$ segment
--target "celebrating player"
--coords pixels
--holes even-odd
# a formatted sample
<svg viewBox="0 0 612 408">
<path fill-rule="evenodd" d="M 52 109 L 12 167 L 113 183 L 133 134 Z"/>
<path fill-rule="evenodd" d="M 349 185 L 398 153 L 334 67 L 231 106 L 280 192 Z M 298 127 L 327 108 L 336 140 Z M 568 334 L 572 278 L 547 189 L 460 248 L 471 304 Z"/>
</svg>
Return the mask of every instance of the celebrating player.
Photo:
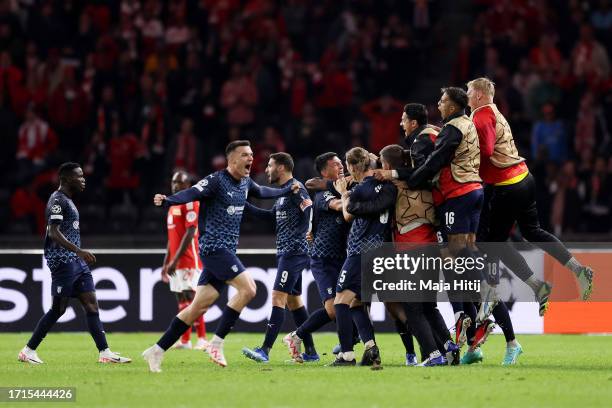
<svg viewBox="0 0 612 408">
<path fill-rule="evenodd" d="M 60 187 L 52 193 L 47 203 L 46 210 L 47 225 L 44 248 L 44 255 L 51 273 L 52 281 L 51 289 L 53 298 L 51 308 L 39 321 L 27 345 L 19 352 L 18 360 L 32 364 L 43 364 L 35 351 L 46 335 L 65 311 L 72 296 L 78 298 L 86 313 L 88 329 L 99 351 L 99 363 L 130 363 L 131 359 L 112 352 L 108 346 L 103 326 L 100 320 L 98 306 L 93 279 L 88 265 L 93 265 L 97 260 L 91 252 L 81 249 L 79 222 L 79 213 L 72 200 L 72 196 L 85 190 L 85 180 L 81 166 L 76 163 L 69 162 L 61 165 L 59 169 Z"/>
<path fill-rule="evenodd" d="M 580 286 L 582 300 L 587 300 L 592 292 L 593 272 L 589 267 L 581 265 L 557 238 L 540 227 L 537 210 L 535 181 L 528 169 L 524 159 L 518 154 L 509 124 L 493 102 L 495 90 L 493 82 L 486 78 L 479 78 L 467 83 L 469 104 L 472 109 L 471 117 L 476 127 L 480 141 L 481 163 L 480 174 L 486 184 L 490 186 L 490 197 L 488 210 L 488 231 L 484 239 L 490 242 L 504 242 L 509 238 L 512 227 L 517 223 L 524 238 L 540 246 L 559 262 L 575 274 Z M 545 313 L 551 285 L 536 278 L 522 256 L 509 246 L 500 252 L 501 260 L 516 274 L 532 288 L 540 303 L 540 316 Z"/>
<path fill-rule="evenodd" d="M 200 201 L 194 201 L 185 204 L 173 206 L 168 209 L 167 219 L 168 241 L 166 255 L 164 259 L 162 274 L 162 281 L 170 283 L 170 289 L 176 296 L 178 304 L 179 312 L 188 307 L 192 300 L 200 274 L 201 262 L 196 246 L 198 241 L 198 219 L 200 207 Z M 190 187 L 189 176 L 183 171 L 176 171 L 173 176 L 171 182 L 171 192 L 175 194 Z M 195 348 L 197 350 L 204 350 L 207 346 L 205 322 L 203 316 L 199 316 L 195 322 L 198 338 Z M 192 349 L 191 336 L 191 325 L 183 334 L 180 341 L 176 344 L 174 348 L 187 349 Z"/>
<path fill-rule="evenodd" d="M 296 327 L 300 327 L 309 317 L 301 298 L 302 284 L 302 272 L 309 266 L 308 243 L 305 237 L 310 227 L 312 207 L 312 202 L 305 188 L 292 177 L 294 163 L 292 158 L 288 153 L 280 152 L 271 155 L 265 171 L 270 183 L 285 187 L 298 183 L 300 187 L 298 194 L 278 198 L 271 210 L 264 210 L 247 203 L 247 211 L 276 223 L 277 271 L 272 294 L 272 311 L 267 326 L 262 346 L 251 349 L 245 347 L 241 350 L 246 357 L 258 362 L 268 363 L 270 352 L 283 324 L 286 305 L 292 313 Z M 297 357 L 297 361 L 318 361 L 319 357 L 315 349 L 311 334 L 303 337 L 306 350 L 304 354 Z"/>
<path fill-rule="evenodd" d="M 459 88 L 451 87 L 442 89 L 442 95 L 438 103 L 438 108 L 445 123 L 436 140 L 434 150 L 420 167 L 413 171 L 407 183 L 410 189 L 418 189 L 434 178 L 441 196 L 439 205 L 436 210 L 441 224 L 440 233 L 442 239 L 448 246 L 442 250 L 445 257 L 457 257 L 472 258 L 475 247 L 476 234 L 483 200 L 483 194 L 479 170 L 480 156 L 476 129 L 465 113 L 468 102 L 466 92 Z M 476 317 L 476 308 L 472 302 L 451 302 L 455 313 L 455 343 L 460 346 L 475 335 L 472 324 Z"/>
<path fill-rule="evenodd" d="M 220 318 L 215 335 L 206 351 L 213 362 L 223 367 L 228 366 L 223 351 L 224 338 L 231 330 L 242 310 L 256 294 L 256 284 L 236 255 L 241 222 L 245 204 L 249 193 L 259 198 L 274 198 L 286 195 L 300 187 L 297 183 L 278 189 L 260 186 L 249 177 L 253 161 L 253 153 L 248 140 L 236 140 L 226 146 L 227 168 L 209 175 L 190 188 L 168 197 L 157 193 L 154 198 L 154 204 L 158 206 L 169 206 L 202 200 L 205 209 L 199 216 L 200 231 L 204 231 L 199 239 L 200 253 L 204 265 L 192 303 L 175 317 L 158 342 L 143 352 L 143 358 L 147 361 L 152 372 L 160 372 L 164 354 L 179 338 L 216 300 L 227 284 L 232 286 L 238 291 L 228 302 Z"/>
<path fill-rule="evenodd" d="M 360 301 L 361 293 L 361 257 L 365 255 L 370 251 L 380 247 L 388 239 L 389 225 L 389 210 L 394 204 L 397 191 L 392 183 L 381 182 L 375 179 L 370 165 L 372 161 L 369 154 L 364 148 L 356 147 L 346 152 L 346 160 L 347 168 L 353 178 L 358 184 L 351 190 L 347 190 L 347 180 L 343 178 L 336 180 L 335 189 L 342 194 L 342 208 L 345 221 L 353 221 L 348 237 L 347 248 L 347 256 L 338 279 L 336 289 L 336 296 L 334 302 L 338 332 L 341 349 L 331 366 L 347 366 L 356 364 L 353 348 L 352 321 L 354 319 L 361 339 L 364 343 L 365 349 L 362 359 L 362 364 L 380 366 L 380 354 L 374 339 L 374 330 L 367 309 Z M 386 210 L 382 212 L 365 216 L 354 216 L 350 211 L 350 203 L 371 200 L 375 199 L 382 190 L 391 191 L 386 197 L 392 197 L 384 206 Z"/>
<path fill-rule="evenodd" d="M 308 361 L 308 353 L 302 353 L 301 348 L 303 340 L 328 323 L 335 320 L 335 314 L 333 301 L 336 293 L 335 288 L 342 265 L 346 257 L 346 242 L 350 224 L 345 221 L 342 212 L 341 200 L 335 196 L 333 192 L 326 190 L 317 192 L 314 199 L 312 232 L 314 239 L 310 252 L 311 258 L 310 268 L 318 288 L 323 307 L 313 312 L 305 322 L 283 339 L 293 359 L 297 361 Z M 343 165 L 336 153 L 328 152 L 318 156 L 315 160 L 315 169 L 325 181 L 334 181 L 344 176 Z"/>
</svg>

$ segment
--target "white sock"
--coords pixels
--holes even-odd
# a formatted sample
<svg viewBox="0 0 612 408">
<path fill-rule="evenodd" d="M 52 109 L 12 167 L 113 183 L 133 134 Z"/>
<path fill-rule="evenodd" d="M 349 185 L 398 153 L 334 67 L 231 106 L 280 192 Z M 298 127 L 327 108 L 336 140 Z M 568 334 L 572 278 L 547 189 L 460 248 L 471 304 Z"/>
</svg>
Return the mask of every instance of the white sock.
<svg viewBox="0 0 612 408">
<path fill-rule="evenodd" d="M 537 295 L 537 292 L 543 283 L 542 281 L 538 279 L 535 275 L 532 274 L 525 282 Z"/>
<path fill-rule="evenodd" d="M 572 257 L 565 265 L 565 267 L 571 270 L 577 277 L 580 272 L 583 265 L 574 257 Z"/>
<path fill-rule="evenodd" d="M 375 344 L 374 340 L 369 340 L 368 342 L 364 343 L 365 348 L 366 350 L 369 349 L 375 345 Z"/>
<path fill-rule="evenodd" d="M 224 341 L 225 340 L 221 338 L 216 335 L 214 335 L 212 341 L 210 342 L 216 345 L 222 345 Z"/>
<path fill-rule="evenodd" d="M 355 356 L 354 351 L 346 351 L 348 352 L 343 352 L 341 353 L 342 357 L 345 361 L 351 361 L 355 359 Z"/>
<path fill-rule="evenodd" d="M 437 358 L 441 356 L 441 353 L 437 350 L 436 350 L 431 353 L 430 352 L 429 358 L 432 359 Z"/>
<path fill-rule="evenodd" d="M 156 343 L 153 347 L 154 347 L 156 352 L 160 352 L 164 353 L 166 351 L 162 348 Z"/>
<path fill-rule="evenodd" d="M 99 353 L 110 352 L 110 348 L 106 348 L 106 349 L 99 351 L 101 352 Z"/>
<path fill-rule="evenodd" d="M 513 348 L 517 347 L 518 344 L 516 340 L 514 338 L 514 340 L 507 342 L 507 348 Z"/>
<path fill-rule="evenodd" d="M 25 352 L 27 353 L 35 351 L 35 350 L 30 349 L 27 345 L 24 347 Z"/>
</svg>

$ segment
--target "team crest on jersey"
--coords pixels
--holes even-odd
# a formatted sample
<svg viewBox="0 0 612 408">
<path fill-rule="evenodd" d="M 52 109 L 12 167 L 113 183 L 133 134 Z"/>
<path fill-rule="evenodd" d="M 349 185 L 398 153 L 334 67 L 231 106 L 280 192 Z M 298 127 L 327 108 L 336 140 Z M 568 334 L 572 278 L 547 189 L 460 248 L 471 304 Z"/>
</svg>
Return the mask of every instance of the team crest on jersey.
<svg viewBox="0 0 612 408">
<path fill-rule="evenodd" d="M 73 224 L 73 228 L 78 230 L 79 228 L 79 221 L 74 221 Z"/>
<path fill-rule="evenodd" d="M 58 286 L 57 288 L 57 292 L 58 294 L 61 293 L 62 290 L 62 286 Z"/>
<path fill-rule="evenodd" d="M 235 207 L 230 205 L 227 209 L 227 213 L 230 215 L 234 215 L 235 213 Z"/>
<path fill-rule="evenodd" d="M 278 205 L 281 206 L 284 204 L 285 197 L 280 197 L 278 200 Z"/>
<path fill-rule="evenodd" d="M 195 212 L 193 211 L 189 211 L 186 216 L 186 220 L 189 222 L 191 222 L 195 221 L 197 216 Z"/>
<path fill-rule="evenodd" d="M 51 207 L 51 213 L 56 214 L 60 214 L 61 212 L 61 206 L 56 204 Z"/>
<path fill-rule="evenodd" d="M 332 295 L 332 288 L 330 287 L 327 288 L 327 293 L 330 295 Z"/>
<path fill-rule="evenodd" d="M 375 187 L 375 192 L 378 193 L 380 192 L 382 188 L 382 184 L 380 184 Z"/>
</svg>

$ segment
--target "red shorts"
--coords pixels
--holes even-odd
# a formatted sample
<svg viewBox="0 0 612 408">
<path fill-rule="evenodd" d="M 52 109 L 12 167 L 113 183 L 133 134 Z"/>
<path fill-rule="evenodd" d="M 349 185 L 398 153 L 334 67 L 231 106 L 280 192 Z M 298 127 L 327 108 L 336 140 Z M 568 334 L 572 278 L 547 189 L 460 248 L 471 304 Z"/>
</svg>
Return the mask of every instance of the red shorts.
<svg viewBox="0 0 612 408">
<path fill-rule="evenodd" d="M 396 250 L 404 250 L 413 249 L 419 246 L 414 244 L 424 244 L 437 243 L 438 241 L 434 227 L 429 224 L 424 224 L 404 234 L 400 234 L 397 230 L 394 230 L 394 239 Z M 401 245 L 406 244 L 408 245 Z"/>
</svg>

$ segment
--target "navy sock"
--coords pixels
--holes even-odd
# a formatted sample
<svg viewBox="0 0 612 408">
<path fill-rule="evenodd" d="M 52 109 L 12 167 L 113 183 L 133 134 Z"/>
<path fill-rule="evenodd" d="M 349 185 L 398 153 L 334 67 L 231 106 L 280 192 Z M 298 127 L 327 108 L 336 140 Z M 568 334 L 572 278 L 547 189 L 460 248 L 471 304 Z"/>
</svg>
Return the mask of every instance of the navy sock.
<svg viewBox="0 0 612 408">
<path fill-rule="evenodd" d="M 158 341 L 157 343 L 159 347 L 165 350 L 169 349 L 181 336 L 189 327 L 189 325 L 182 321 L 182 320 L 175 316 L 171 322 L 170 325 L 166 331 Z"/>
<path fill-rule="evenodd" d="M 226 305 L 219 320 L 216 330 L 215 335 L 220 338 L 224 339 L 226 335 L 230 332 L 240 315 L 240 312 L 233 309 L 230 306 Z"/>
<path fill-rule="evenodd" d="M 353 340 L 353 344 L 357 344 L 360 342 L 359 333 L 358 329 L 354 321 L 352 323 L 352 327 L 353 331 L 352 332 Z"/>
<path fill-rule="evenodd" d="M 268 353 L 273 346 L 280 331 L 284 321 L 285 313 L 285 308 L 273 306 L 266 330 L 263 344 L 262 348 Z"/>
<path fill-rule="evenodd" d="M 366 308 L 362 304 L 362 306 L 355 307 L 350 309 L 351 314 L 354 321 L 358 329 L 361 340 L 364 344 L 369 341 L 374 339 L 374 331 L 373 326 Z"/>
<path fill-rule="evenodd" d="M 503 302 L 499 302 L 492 312 L 496 322 L 499 325 L 503 332 L 507 343 L 508 342 L 515 340 L 515 336 L 511 319 L 506 304 Z"/>
<path fill-rule="evenodd" d="M 412 335 L 406 324 L 399 320 L 395 320 L 395 324 L 396 330 L 400 337 L 405 348 L 407 354 L 415 354 L 414 344 Z"/>
<path fill-rule="evenodd" d="M 311 314 L 305 322 L 296 330 L 296 334 L 301 338 L 316 331 L 331 321 L 327 312 L 324 308 L 320 308 Z"/>
<path fill-rule="evenodd" d="M 471 302 L 464 302 L 464 310 L 466 314 L 470 317 L 472 322 L 470 326 L 466 332 L 468 345 L 472 345 L 472 340 L 475 334 L 476 328 L 476 320 L 477 310 L 475 304 Z"/>
<path fill-rule="evenodd" d="M 301 327 L 308 319 L 308 312 L 304 306 L 292 311 L 293 318 L 297 328 Z M 305 333 L 304 337 L 300 337 L 304 344 L 305 348 L 305 352 L 310 355 L 316 354 L 316 350 L 314 346 L 314 342 L 311 333 Z"/>
<path fill-rule="evenodd" d="M 350 310 L 349 309 L 349 305 L 343 304 L 334 305 L 336 316 L 338 335 L 341 347 L 341 351 L 344 352 L 353 351 L 353 331 L 352 329 L 353 323 Z"/>
<path fill-rule="evenodd" d="M 61 316 L 56 310 L 50 309 L 46 314 L 42 316 L 37 325 L 30 339 L 27 344 L 30 349 L 35 350 L 39 345 L 45 337 L 48 332 Z"/>
<path fill-rule="evenodd" d="M 99 313 L 86 312 L 87 324 L 90 334 L 94 340 L 95 344 L 99 351 L 106 350 L 108 346 L 103 326 L 100 320 Z"/>
</svg>

